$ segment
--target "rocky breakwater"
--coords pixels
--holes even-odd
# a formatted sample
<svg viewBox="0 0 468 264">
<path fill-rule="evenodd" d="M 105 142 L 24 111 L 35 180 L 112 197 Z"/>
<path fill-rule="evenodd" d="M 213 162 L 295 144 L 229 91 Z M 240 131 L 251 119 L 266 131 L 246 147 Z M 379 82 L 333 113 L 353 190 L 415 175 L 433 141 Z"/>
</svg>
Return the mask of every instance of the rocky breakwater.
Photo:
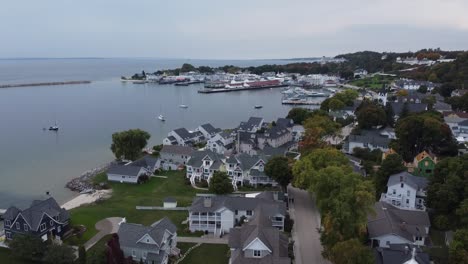
<svg viewBox="0 0 468 264">
<path fill-rule="evenodd" d="M 67 188 L 73 191 L 80 192 L 87 190 L 94 190 L 95 188 L 94 184 L 93 183 L 93 178 L 97 175 L 107 170 L 113 163 L 114 162 L 110 162 L 106 164 L 87 171 L 82 174 L 82 175 L 78 177 L 73 179 L 66 184 L 66 188 Z"/>
</svg>

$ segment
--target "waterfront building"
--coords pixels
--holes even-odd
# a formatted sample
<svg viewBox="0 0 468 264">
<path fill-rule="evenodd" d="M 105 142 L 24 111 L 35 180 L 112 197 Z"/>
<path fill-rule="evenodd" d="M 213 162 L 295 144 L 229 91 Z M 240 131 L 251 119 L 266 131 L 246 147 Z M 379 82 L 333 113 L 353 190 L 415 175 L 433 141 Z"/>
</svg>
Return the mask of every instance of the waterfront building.
<svg viewBox="0 0 468 264">
<path fill-rule="evenodd" d="M 191 147 L 187 146 L 171 145 L 163 145 L 163 146 L 160 152 L 160 167 L 164 170 L 176 170 L 181 166 L 185 166 L 195 150 Z"/>
</svg>

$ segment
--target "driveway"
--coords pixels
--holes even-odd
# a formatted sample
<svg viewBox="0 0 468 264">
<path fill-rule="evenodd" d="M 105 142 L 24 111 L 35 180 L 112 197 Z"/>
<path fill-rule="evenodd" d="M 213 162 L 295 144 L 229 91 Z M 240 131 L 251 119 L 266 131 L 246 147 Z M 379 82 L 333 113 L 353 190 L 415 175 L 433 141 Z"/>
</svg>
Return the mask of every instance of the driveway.
<svg viewBox="0 0 468 264">
<path fill-rule="evenodd" d="M 119 228 L 119 224 L 122 220 L 124 218 L 116 217 L 110 217 L 112 218 L 107 218 L 96 223 L 95 227 L 99 232 L 84 244 L 85 249 L 88 250 L 93 246 L 100 240 L 105 236 L 110 234 L 117 233 Z"/>
<path fill-rule="evenodd" d="M 228 237 L 226 236 L 222 237 L 224 238 L 208 237 L 177 237 L 177 241 L 180 242 L 189 243 L 193 243 L 212 244 L 228 244 Z"/>
<path fill-rule="evenodd" d="M 318 228 L 320 228 L 320 215 L 314 201 L 311 198 L 308 192 L 294 187 L 288 186 L 288 193 L 289 197 L 294 199 L 294 203 L 290 203 L 290 214 L 294 221 L 294 228 L 292 233 L 295 243 L 294 247 L 295 263 L 300 264 L 329 264 L 330 262 L 322 257 L 321 255 L 323 248 L 320 242 L 320 235 L 318 232 Z"/>
</svg>

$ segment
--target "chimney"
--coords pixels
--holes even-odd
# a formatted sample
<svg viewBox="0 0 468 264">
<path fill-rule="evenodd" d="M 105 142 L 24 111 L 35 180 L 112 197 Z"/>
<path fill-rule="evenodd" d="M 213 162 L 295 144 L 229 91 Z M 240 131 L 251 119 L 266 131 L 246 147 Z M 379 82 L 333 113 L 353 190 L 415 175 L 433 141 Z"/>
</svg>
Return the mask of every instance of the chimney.
<svg viewBox="0 0 468 264">
<path fill-rule="evenodd" d="M 204 207 L 208 208 L 212 206 L 212 198 L 207 196 L 205 196 L 204 199 L 203 203 Z"/>
</svg>

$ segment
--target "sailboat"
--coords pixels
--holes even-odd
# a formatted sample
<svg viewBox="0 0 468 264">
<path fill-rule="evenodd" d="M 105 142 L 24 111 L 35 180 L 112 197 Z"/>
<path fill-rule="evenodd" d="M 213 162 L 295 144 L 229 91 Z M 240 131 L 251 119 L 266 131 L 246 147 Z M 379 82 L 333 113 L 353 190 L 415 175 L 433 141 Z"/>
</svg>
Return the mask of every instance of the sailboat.
<svg viewBox="0 0 468 264">
<path fill-rule="evenodd" d="M 180 108 L 188 108 L 188 106 L 184 104 L 179 105 Z"/>
<path fill-rule="evenodd" d="M 59 129 L 58 124 L 57 126 L 57 122 L 54 122 L 56 123 L 52 126 L 50 126 L 48 130 L 53 131 L 58 131 Z"/>
<path fill-rule="evenodd" d="M 261 105 L 255 105 L 254 108 L 256 109 L 260 109 L 264 107 Z"/>
<path fill-rule="evenodd" d="M 164 122 L 165 120 L 165 118 L 161 113 L 158 117 L 158 119 Z"/>
</svg>

